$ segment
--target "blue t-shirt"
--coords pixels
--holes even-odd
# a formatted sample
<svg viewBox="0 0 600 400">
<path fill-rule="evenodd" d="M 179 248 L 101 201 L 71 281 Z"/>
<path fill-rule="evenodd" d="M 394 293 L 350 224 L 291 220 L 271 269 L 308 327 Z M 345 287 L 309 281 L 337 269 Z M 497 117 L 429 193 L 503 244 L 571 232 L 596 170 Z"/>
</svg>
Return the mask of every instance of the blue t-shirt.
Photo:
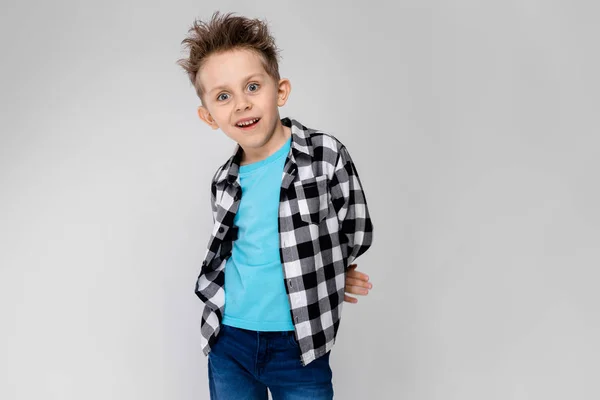
<svg viewBox="0 0 600 400">
<path fill-rule="evenodd" d="M 239 174 L 242 191 L 242 197 L 233 223 L 238 227 L 238 238 L 233 242 L 232 255 L 227 261 L 225 269 L 225 305 L 222 323 L 240 328 L 259 331 L 277 331 L 294 330 L 290 312 L 290 305 L 286 292 L 282 265 L 280 257 L 280 245 L 278 223 L 281 183 L 284 164 L 291 145 L 291 137 L 278 151 L 263 160 L 239 167 Z"/>
</svg>

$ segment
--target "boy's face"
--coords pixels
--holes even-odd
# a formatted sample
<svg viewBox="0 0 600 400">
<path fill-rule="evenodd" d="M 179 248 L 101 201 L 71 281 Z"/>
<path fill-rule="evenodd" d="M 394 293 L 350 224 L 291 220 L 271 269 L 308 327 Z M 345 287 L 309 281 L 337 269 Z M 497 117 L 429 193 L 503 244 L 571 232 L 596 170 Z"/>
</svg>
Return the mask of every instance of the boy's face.
<svg viewBox="0 0 600 400">
<path fill-rule="evenodd" d="M 291 88 L 288 79 L 282 79 L 278 82 L 267 74 L 263 66 L 260 56 L 251 50 L 238 49 L 209 56 L 199 72 L 197 82 L 202 88 L 203 105 L 199 106 L 198 113 L 201 119 L 214 129 L 220 128 L 224 133 L 239 144 L 244 151 L 244 158 L 246 162 L 260 159 L 283 144 L 284 132 L 280 119 L 278 108 L 286 104 Z M 239 122 L 248 122 L 252 124 L 248 126 L 240 126 Z"/>
</svg>

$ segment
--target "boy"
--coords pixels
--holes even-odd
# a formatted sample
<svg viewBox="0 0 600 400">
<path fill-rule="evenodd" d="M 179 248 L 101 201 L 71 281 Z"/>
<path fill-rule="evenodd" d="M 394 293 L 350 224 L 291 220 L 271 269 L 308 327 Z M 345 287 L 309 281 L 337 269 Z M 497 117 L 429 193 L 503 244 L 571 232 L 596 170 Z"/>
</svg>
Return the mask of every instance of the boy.
<svg viewBox="0 0 600 400">
<path fill-rule="evenodd" d="M 358 174 L 346 148 L 333 136 L 304 126 L 293 118 L 280 119 L 278 107 L 285 105 L 291 90 L 290 81 L 279 77 L 276 45 L 263 22 L 216 12 L 209 22 L 196 21 L 190 30 L 191 35 L 182 42 L 190 49 L 189 58 L 177 61 L 188 73 L 201 101 L 198 116 L 213 129 L 220 129 L 237 143 L 234 155 L 215 172 L 211 185 L 211 201 L 214 225 L 195 291 L 204 304 L 201 326 L 203 352 L 208 356 L 209 387 L 212 399 L 267 399 L 267 388 L 275 399 L 332 399 L 333 391 L 329 355 L 338 330 L 345 292 L 356 293 L 371 286 L 365 277 L 355 271 L 353 261 L 371 246 L 372 226 Z"/>
</svg>

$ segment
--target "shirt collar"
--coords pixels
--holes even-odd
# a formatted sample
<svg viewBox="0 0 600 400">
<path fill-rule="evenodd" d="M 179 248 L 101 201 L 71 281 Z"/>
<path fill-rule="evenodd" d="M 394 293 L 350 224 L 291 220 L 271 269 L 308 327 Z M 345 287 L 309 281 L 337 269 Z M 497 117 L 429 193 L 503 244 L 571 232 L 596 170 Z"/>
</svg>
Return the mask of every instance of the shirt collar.
<svg viewBox="0 0 600 400">
<path fill-rule="evenodd" d="M 281 121 L 283 125 L 291 128 L 291 136 L 292 140 L 291 145 L 292 156 L 291 158 L 292 162 L 295 162 L 295 157 L 301 154 L 307 155 L 312 158 L 314 155 L 311 139 L 307 128 L 298 121 L 288 117 L 284 117 Z M 233 153 L 229 160 L 227 161 L 216 179 L 216 183 L 220 183 L 226 180 L 231 183 L 237 180 L 241 158 L 243 153 L 241 146 L 237 144 Z"/>
</svg>

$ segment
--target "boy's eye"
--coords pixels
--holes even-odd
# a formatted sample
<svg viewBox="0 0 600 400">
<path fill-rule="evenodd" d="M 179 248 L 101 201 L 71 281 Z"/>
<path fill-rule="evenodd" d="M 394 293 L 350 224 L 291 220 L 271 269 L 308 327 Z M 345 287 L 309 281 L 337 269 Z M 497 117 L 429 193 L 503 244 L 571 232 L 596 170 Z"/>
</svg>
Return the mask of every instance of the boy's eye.
<svg viewBox="0 0 600 400">
<path fill-rule="evenodd" d="M 248 85 L 248 89 L 251 91 L 255 91 L 258 90 L 259 85 L 256 83 L 252 83 Z"/>
<path fill-rule="evenodd" d="M 218 101 L 223 101 L 227 99 L 222 97 L 224 96 L 228 96 L 228 94 L 224 93 L 222 93 L 218 95 L 217 100 Z"/>
</svg>

